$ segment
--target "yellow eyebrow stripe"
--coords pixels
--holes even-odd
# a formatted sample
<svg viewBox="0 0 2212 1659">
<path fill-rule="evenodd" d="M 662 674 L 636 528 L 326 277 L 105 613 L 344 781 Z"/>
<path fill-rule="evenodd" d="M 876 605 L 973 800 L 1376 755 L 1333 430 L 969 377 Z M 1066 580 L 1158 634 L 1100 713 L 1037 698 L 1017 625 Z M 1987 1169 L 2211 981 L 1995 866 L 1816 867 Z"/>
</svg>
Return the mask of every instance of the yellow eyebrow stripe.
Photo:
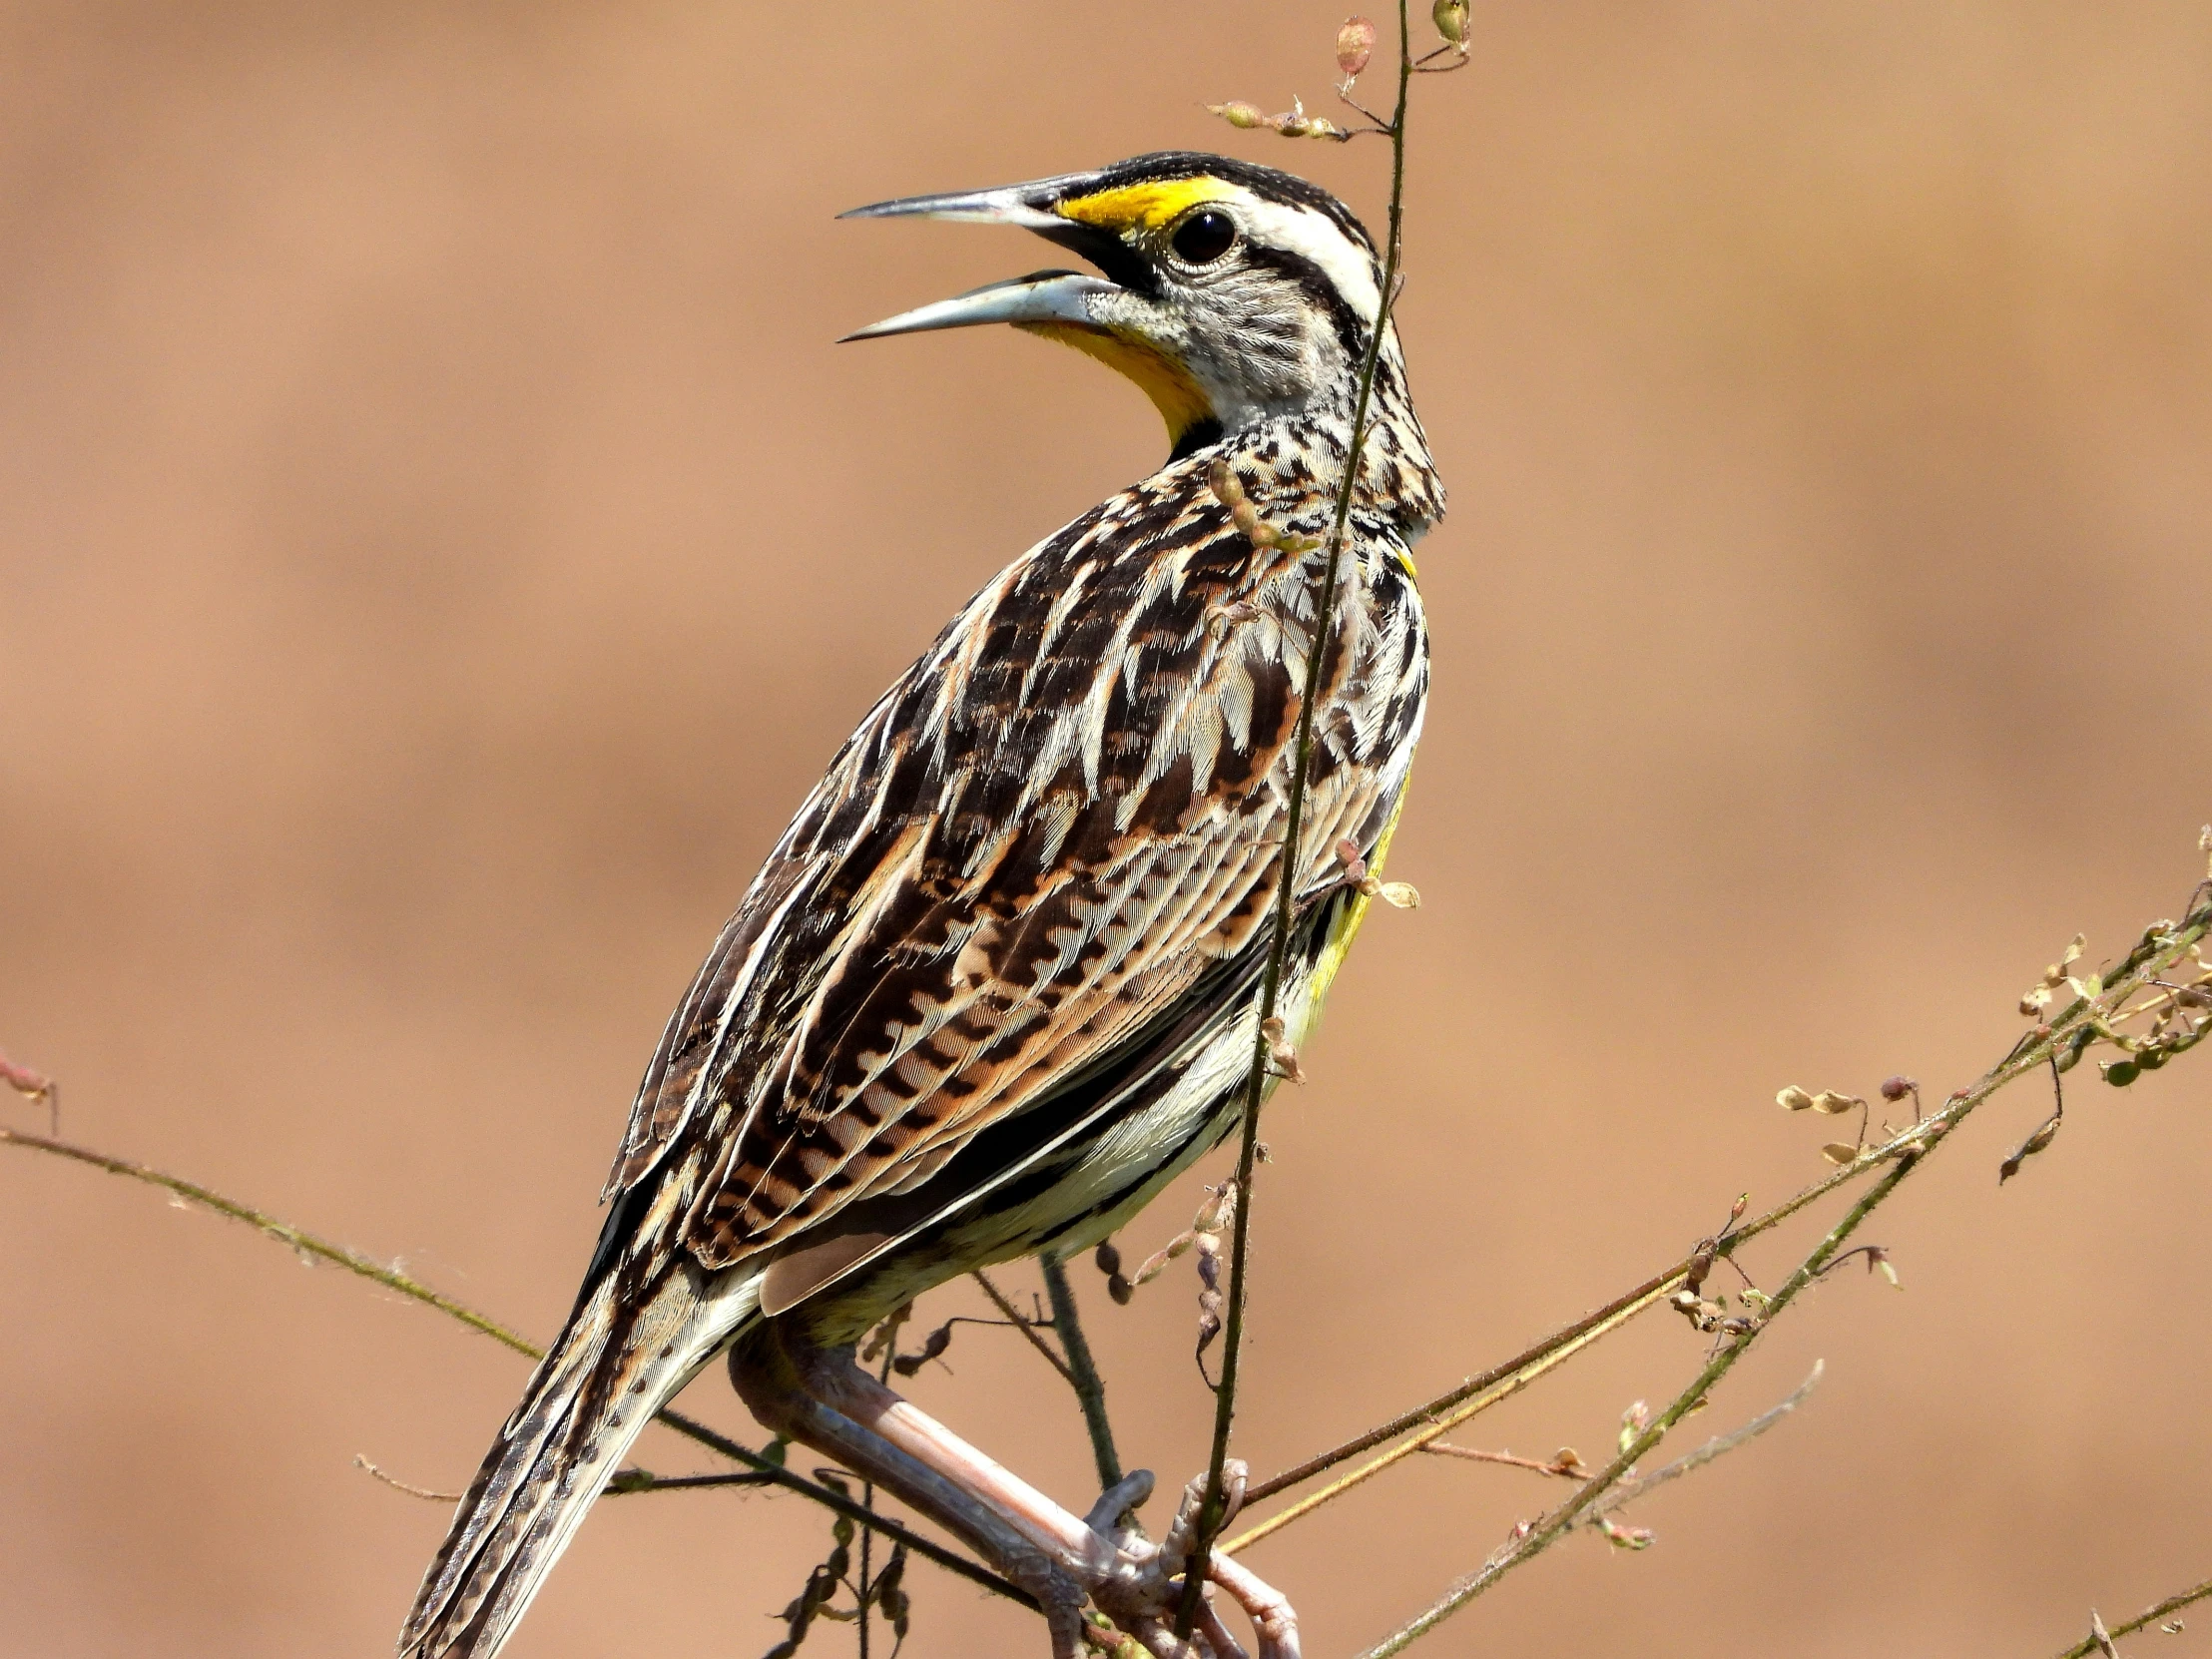
<svg viewBox="0 0 2212 1659">
<path fill-rule="evenodd" d="M 1072 221 L 1105 229 L 1122 230 L 1139 227 L 1149 230 L 1161 230 L 1197 203 L 1230 199 L 1235 188 L 1218 179 L 1201 177 L 1189 179 L 1138 184 L 1058 203 L 1055 212 Z"/>
</svg>

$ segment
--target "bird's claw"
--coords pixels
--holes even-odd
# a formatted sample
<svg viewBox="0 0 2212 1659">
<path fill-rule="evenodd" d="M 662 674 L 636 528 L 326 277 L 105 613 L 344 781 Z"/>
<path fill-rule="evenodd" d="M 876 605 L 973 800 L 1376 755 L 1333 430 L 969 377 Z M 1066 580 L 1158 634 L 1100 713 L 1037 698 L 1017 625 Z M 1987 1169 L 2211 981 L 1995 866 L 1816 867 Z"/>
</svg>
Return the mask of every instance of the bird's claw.
<svg viewBox="0 0 2212 1659">
<path fill-rule="evenodd" d="M 1296 1617 L 1287 1599 L 1230 1558 L 1213 1553 L 1205 1571 L 1209 1583 L 1188 1638 L 1176 1637 L 1174 1627 L 1209 1482 L 1203 1474 L 1189 1483 L 1166 1537 L 1156 1544 L 1124 1519 L 1154 1488 L 1150 1471 L 1136 1471 L 1101 1495 L 1085 1519 L 1111 1550 L 1111 1566 L 1079 1575 L 1095 1604 L 1139 1651 L 1156 1659 L 1246 1659 L 1246 1650 L 1224 1624 L 1213 1602 L 1212 1587 L 1217 1586 L 1249 1616 L 1260 1641 L 1259 1659 L 1300 1659 Z M 1249 1476 L 1245 1463 L 1232 1459 L 1224 1466 L 1224 1513 L 1215 1530 L 1227 1525 L 1242 1506 Z M 1127 1654 L 1129 1648 L 1093 1639 L 1106 1653 Z"/>
</svg>

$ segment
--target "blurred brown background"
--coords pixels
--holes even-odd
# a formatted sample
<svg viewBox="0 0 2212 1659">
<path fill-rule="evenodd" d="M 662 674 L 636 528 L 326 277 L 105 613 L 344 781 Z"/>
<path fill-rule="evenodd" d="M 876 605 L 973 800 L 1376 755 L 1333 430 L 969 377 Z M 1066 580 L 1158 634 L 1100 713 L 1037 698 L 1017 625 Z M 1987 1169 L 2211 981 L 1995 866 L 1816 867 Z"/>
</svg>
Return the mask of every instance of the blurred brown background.
<svg viewBox="0 0 2212 1659">
<path fill-rule="evenodd" d="M 962 6 L 12 4 L 0 37 L 0 1045 L 66 1080 L 65 1134 L 186 1172 L 388 1259 L 541 1336 L 555 1329 L 597 1226 L 593 1197 L 659 1024 L 786 816 L 872 696 L 1004 559 L 1160 457 L 1139 395 L 1068 353 L 986 332 L 834 348 L 848 327 L 1053 259 L 1014 233 L 831 222 L 857 202 L 1031 177 L 1165 146 L 1212 146 L 1307 171 L 1380 220 L 1385 156 L 1226 131 L 1201 100 L 1327 101 L 1335 5 Z M 1674 1257 L 1746 1188 L 1770 1201 L 1818 1172 L 1823 1126 L 1775 1110 L 1776 1087 L 1962 1083 L 2012 1039 L 2014 997 L 2077 927 L 2101 958 L 2183 899 L 2212 798 L 2204 597 L 2212 467 L 2212 10 L 2178 3 L 1563 4 L 1481 4 L 1474 68 L 1418 89 L 1404 332 L 1454 512 L 1421 553 L 1438 654 L 1428 742 L 1394 866 L 1428 903 L 1374 922 L 1300 1091 L 1271 1116 L 1245 1453 L 1264 1472 L 1483 1366 Z M 1785 1429 L 1637 1514 L 1661 1541 L 1633 1558 L 1579 1540 L 1466 1613 L 1429 1651 L 1652 1655 L 2040 1654 L 2205 1572 L 2212 1061 L 2115 1093 L 2082 1079 L 2058 1146 L 2000 1194 L 1993 1166 L 2048 1102 L 2007 1093 L 1878 1223 L 1908 1290 L 1843 1275 L 1768 1343 L 1701 1425 L 1748 1416 L 1827 1357 L 1827 1386 Z M 461 1483 L 527 1368 L 459 1328 L 135 1186 L 13 1152 L 0 1159 L 0 1654 L 380 1655 L 445 1519 L 351 1467 L 356 1450 L 422 1484 Z M 800 1502 L 714 1493 L 619 1499 L 598 1509 L 512 1650 L 520 1659 L 766 1650 L 827 1528 Z M 1300 1602 L 1317 1656 L 1371 1641 L 1557 1493 L 1517 1471 L 1424 1462 L 1259 1552 Z M 1175 1486 L 1201 1461 L 1209 1405 L 1189 1367 L 1190 1280 L 1113 1311 L 1084 1274 L 1126 1450 Z M 967 1327 L 916 1395 L 1070 1499 L 1091 1485 L 1074 1410 L 1018 1342 Z M 1483 1446 L 1603 1448 L 1629 1399 L 1673 1392 L 1704 1344 L 1657 1320 L 1461 1437 Z M 1023 1618 L 919 1567 L 914 1657 L 1042 1651 Z M 1147 1251 L 1189 1219 L 1179 1192 L 1124 1239 Z M 753 1433 L 717 1376 L 686 1404 Z M 657 1434 L 640 1456 L 666 1473 L 702 1460 Z M 1408 1148 L 1389 1180 L 1350 1142 Z M 2207 1628 L 2137 1646 L 2209 1653 Z"/>
</svg>

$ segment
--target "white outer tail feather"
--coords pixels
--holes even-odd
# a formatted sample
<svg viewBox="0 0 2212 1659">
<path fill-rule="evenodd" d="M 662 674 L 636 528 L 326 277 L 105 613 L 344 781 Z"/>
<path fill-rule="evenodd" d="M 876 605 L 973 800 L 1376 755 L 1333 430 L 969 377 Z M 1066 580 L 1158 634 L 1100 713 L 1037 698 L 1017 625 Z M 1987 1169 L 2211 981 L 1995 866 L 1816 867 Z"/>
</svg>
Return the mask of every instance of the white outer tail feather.
<svg viewBox="0 0 2212 1659">
<path fill-rule="evenodd" d="M 758 1313 L 758 1270 L 709 1275 L 685 1258 L 672 1265 L 630 1322 L 618 1347 L 609 1345 L 617 1304 L 636 1295 L 620 1270 L 607 1274 L 578 1308 L 540 1366 L 462 1500 L 398 1639 L 400 1659 L 493 1659 L 514 1629 L 589 1509 L 644 1426 Z"/>
</svg>

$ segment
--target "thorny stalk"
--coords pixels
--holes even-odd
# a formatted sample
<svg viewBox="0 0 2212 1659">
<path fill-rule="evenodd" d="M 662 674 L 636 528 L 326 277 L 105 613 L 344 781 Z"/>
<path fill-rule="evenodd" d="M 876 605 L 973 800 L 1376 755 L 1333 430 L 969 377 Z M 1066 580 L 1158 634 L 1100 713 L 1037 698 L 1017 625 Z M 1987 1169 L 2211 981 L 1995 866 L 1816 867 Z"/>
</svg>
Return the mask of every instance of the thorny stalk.
<svg viewBox="0 0 2212 1659">
<path fill-rule="evenodd" d="M 542 1350 L 510 1329 L 403 1273 L 215 1191 L 151 1167 L 57 1140 L 0 1127 L 0 1143 L 55 1155 L 161 1188 L 182 1200 L 253 1227 L 305 1258 L 325 1261 L 439 1312 L 529 1358 L 542 1358 Z M 657 1419 L 698 1443 L 747 1467 L 761 1482 L 797 1492 L 862 1525 L 871 1527 L 946 1570 L 1026 1605 L 1035 1605 L 1032 1597 L 1007 1579 L 821 1484 L 794 1473 L 689 1415 L 664 1407 Z M 638 1470 L 627 1489 L 737 1483 L 735 1477 L 715 1476 L 663 1479 Z"/>
<path fill-rule="evenodd" d="M 1388 130 L 1392 160 L 1385 257 L 1377 315 L 1361 366 L 1344 474 L 1338 487 L 1332 526 L 1320 571 L 1288 793 L 1274 926 L 1263 976 L 1253 1052 L 1247 1076 L 1236 1176 L 1239 1201 L 1233 1223 L 1222 1357 L 1206 1483 L 1192 1542 L 1193 1569 L 1187 1572 L 1175 1624 L 1176 1637 L 1187 1640 L 1197 1618 L 1206 1576 L 1203 1567 L 1226 1518 L 1225 1489 L 1226 1466 L 1237 1397 L 1247 1293 L 1253 1189 L 1262 1101 L 1271 1061 L 1270 1033 L 1293 929 L 1297 865 L 1312 753 L 1315 712 L 1336 602 L 1353 498 L 1362 464 L 1373 391 L 1394 298 L 1400 262 L 1407 103 L 1413 66 L 1407 0 L 1397 0 L 1398 56 L 1396 103 Z"/>
<path fill-rule="evenodd" d="M 2212 1596 L 2212 1579 L 2208 1579 L 2185 1590 L 2169 1596 L 2129 1621 L 2102 1631 L 2107 1640 L 2132 1634 L 2169 1615 L 2196 1602 Z M 2057 1655 L 2055 1659 L 2085 1659 L 2097 1650 L 2099 1645 L 2096 1635 L 2092 1635 Z"/>
</svg>

